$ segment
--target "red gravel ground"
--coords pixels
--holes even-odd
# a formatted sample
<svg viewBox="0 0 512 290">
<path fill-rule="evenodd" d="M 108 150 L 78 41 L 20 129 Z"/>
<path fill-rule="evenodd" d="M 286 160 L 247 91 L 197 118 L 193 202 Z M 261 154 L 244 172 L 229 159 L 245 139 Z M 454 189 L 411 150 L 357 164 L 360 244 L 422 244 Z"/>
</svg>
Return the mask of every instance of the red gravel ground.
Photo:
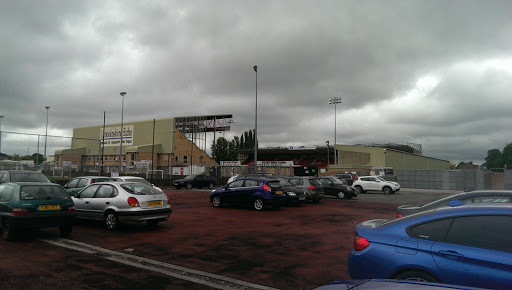
<svg viewBox="0 0 512 290">
<path fill-rule="evenodd" d="M 122 252 L 129 248 L 134 250 L 131 254 L 281 289 L 312 289 L 334 280 L 349 279 L 347 271 L 347 260 L 354 238 L 354 226 L 358 223 L 373 218 L 394 218 L 397 204 L 374 203 L 357 199 L 343 200 L 325 198 L 319 204 L 307 204 L 297 207 L 283 207 L 279 210 L 268 210 L 261 212 L 242 207 L 232 207 L 214 208 L 209 201 L 209 191 L 165 190 L 170 199 L 173 210 L 171 218 L 155 229 L 142 224 L 127 224 L 116 232 L 110 232 L 103 228 L 101 223 L 83 222 L 73 227 L 71 239 Z M 127 273 L 132 273 L 130 277 L 141 271 L 137 269 L 129 270 L 130 267 L 88 256 L 77 258 L 88 254 L 64 254 L 67 267 L 57 267 L 65 275 L 77 275 L 83 268 L 108 267 L 105 277 L 80 277 L 75 280 L 77 288 L 125 288 L 130 286 L 120 282 L 108 283 L 108 279 L 118 279 Z M 156 289 L 204 289 L 204 286 L 174 281 L 159 274 L 141 273 L 147 280 L 140 280 L 142 284 L 133 286 L 145 286 Z M 33 244 L 42 242 L 29 240 L 15 242 L 14 247 L 27 247 L 25 254 L 43 262 L 52 260 L 51 245 L 43 243 L 50 253 L 39 256 L 44 253 L 31 253 Z M 58 235 L 57 229 L 45 229 L 39 236 L 46 234 Z M 5 250 L 12 249 L 13 245 L 2 241 L 0 245 Z M 0 268 L 0 276 L 7 274 Z M 118 272 L 120 277 L 111 278 Z M 34 287 L 39 284 L 35 284 L 25 283 Z M 49 285 L 43 282 L 41 286 Z"/>
</svg>

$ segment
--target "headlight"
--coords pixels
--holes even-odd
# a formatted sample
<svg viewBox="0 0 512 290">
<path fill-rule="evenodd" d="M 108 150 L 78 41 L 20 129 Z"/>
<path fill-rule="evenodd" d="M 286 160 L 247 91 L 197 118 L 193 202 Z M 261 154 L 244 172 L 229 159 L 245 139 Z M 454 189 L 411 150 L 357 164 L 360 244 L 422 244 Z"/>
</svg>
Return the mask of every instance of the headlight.
<svg viewBox="0 0 512 290">
<path fill-rule="evenodd" d="M 295 196 L 297 195 L 293 192 L 288 192 L 286 193 L 290 196 Z"/>
</svg>

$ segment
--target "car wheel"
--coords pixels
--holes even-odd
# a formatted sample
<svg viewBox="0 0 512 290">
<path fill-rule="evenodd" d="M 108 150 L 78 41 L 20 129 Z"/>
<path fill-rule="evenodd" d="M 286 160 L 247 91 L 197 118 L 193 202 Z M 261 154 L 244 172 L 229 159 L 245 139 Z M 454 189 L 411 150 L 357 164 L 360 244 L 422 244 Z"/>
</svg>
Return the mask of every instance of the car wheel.
<svg viewBox="0 0 512 290">
<path fill-rule="evenodd" d="M 382 189 L 382 190 L 384 194 L 391 194 L 392 192 L 391 188 L 387 186 Z"/>
<path fill-rule="evenodd" d="M 341 199 L 345 198 L 345 194 L 343 192 L 339 192 L 337 196 L 338 196 L 339 199 Z"/>
<path fill-rule="evenodd" d="M 192 187 L 193 187 L 191 183 L 188 183 L 186 186 L 187 189 L 192 189 Z"/>
<path fill-rule="evenodd" d="M 409 271 L 401 274 L 396 277 L 395 278 L 395 279 L 402 280 L 419 281 L 426 282 L 435 282 L 439 283 L 440 281 L 432 276 L 423 272 L 417 271 Z"/>
<path fill-rule="evenodd" d="M 220 207 L 222 203 L 221 200 L 222 199 L 218 196 L 214 196 L 216 197 L 213 197 L 212 201 L 212 205 L 215 207 Z"/>
<path fill-rule="evenodd" d="M 154 220 L 148 220 L 145 222 L 149 225 L 147 226 L 154 227 L 158 226 L 158 225 L 160 221 L 161 220 L 152 219 Z"/>
<path fill-rule="evenodd" d="M 108 211 L 105 215 L 104 222 L 107 229 L 113 231 L 113 230 L 117 230 L 119 227 L 119 220 L 117 214 L 113 211 Z"/>
<path fill-rule="evenodd" d="M 365 192 L 361 186 L 358 185 L 356 186 L 355 187 L 357 194 L 363 193 Z"/>
<path fill-rule="evenodd" d="M 72 232 L 72 225 L 60 225 L 59 228 L 60 235 L 61 237 L 65 237 L 69 236 Z"/>
<path fill-rule="evenodd" d="M 14 236 L 14 230 L 13 226 L 12 226 L 7 223 L 7 219 L 4 219 L 2 222 L 2 235 L 4 239 L 8 241 L 13 240 Z"/>
<path fill-rule="evenodd" d="M 208 186 L 209 189 L 213 189 L 214 188 L 214 184 L 212 183 L 211 182 Z"/>
<path fill-rule="evenodd" d="M 263 209 L 264 202 L 263 201 L 261 198 L 256 198 L 253 202 L 253 206 L 255 210 L 260 211 Z"/>
</svg>

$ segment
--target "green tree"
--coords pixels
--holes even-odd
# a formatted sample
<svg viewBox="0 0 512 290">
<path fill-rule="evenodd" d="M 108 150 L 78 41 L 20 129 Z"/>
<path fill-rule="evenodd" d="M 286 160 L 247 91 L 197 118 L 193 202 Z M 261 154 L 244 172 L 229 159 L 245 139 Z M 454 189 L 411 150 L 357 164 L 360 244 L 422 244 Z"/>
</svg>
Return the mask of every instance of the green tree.
<svg viewBox="0 0 512 290">
<path fill-rule="evenodd" d="M 503 156 L 502 152 L 498 149 L 492 149 L 488 151 L 487 156 L 485 159 L 486 161 L 486 167 L 487 169 L 494 168 L 502 168 L 504 167 Z"/>
<path fill-rule="evenodd" d="M 20 161 L 21 159 L 20 155 L 16 154 L 15 153 L 12 157 L 11 155 L 11 160 L 16 161 Z"/>
<path fill-rule="evenodd" d="M 503 160 L 503 166 L 508 169 L 512 169 L 512 143 L 508 143 L 504 148 L 502 152 Z"/>
</svg>

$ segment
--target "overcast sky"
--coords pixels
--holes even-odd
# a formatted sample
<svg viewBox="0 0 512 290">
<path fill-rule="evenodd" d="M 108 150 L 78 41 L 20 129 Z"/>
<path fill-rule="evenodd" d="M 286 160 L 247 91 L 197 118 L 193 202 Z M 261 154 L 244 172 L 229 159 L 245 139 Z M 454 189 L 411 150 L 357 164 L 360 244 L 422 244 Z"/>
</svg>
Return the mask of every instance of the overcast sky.
<svg viewBox="0 0 512 290">
<path fill-rule="evenodd" d="M 38 152 L 43 152 L 48 105 L 48 135 L 71 136 L 74 127 L 102 125 L 105 111 L 107 123 L 120 123 L 122 99 L 118 92 L 127 91 L 124 101 L 124 122 L 194 115 L 233 114 L 236 122 L 225 136 L 229 139 L 255 127 L 255 75 L 253 65 L 258 65 L 258 136 L 260 147 L 315 145 L 334 144 L 335 134 L 335 106 L 329 104 L 329 98 L 340 97 L 343 103 L 336 105 L 336 138 L 338 144 L 415 143 L 422 145 L 424 155 L 454 162 L 467 161 L 483 163 L 489 149 L 501 149 L 512 140 L 512 1 L 360 1 L 104 1 L 6 1 L 0 1 L 0 107 L 3 153 L 24 155 L 37 152 L 37 134 L 42 135 Z M 70 144 L 66 139 L 48 138 L 48 155 Z M 15 134 L 5 132 L 30 133 L 35 136 Z"/>
</svg>

